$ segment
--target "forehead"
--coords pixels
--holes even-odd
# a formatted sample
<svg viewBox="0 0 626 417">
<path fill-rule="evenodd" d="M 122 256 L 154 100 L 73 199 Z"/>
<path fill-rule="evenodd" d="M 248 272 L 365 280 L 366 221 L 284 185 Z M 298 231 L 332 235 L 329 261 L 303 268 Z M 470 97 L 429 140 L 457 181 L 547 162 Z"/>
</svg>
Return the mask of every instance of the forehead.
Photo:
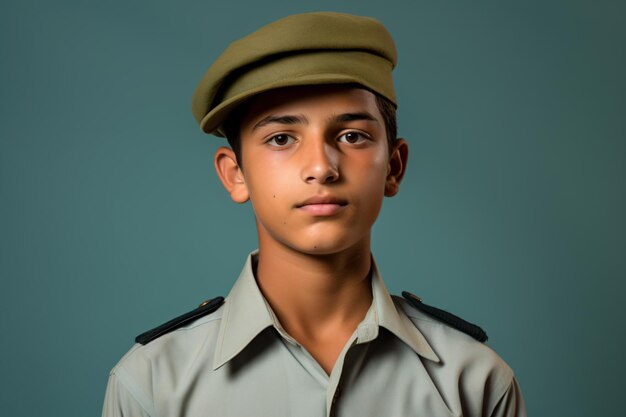
<svg viewBox="0 0 626 417">
<path fill-rule="evenodd" d="M 316 113 L 321 115 L 348 112 L 370 112 L 374 117 L 381 118 L 376 102 L 376 96 L 371 92 L 362 88 L 343 85 L 324 85 L 320 86 L 304 86 L 283 88 L 264 92 L 252 98 L 246 103 L 242 120 L 241 129 L 257 120 L 272 114 L 285 113 Z"/>
</svg>

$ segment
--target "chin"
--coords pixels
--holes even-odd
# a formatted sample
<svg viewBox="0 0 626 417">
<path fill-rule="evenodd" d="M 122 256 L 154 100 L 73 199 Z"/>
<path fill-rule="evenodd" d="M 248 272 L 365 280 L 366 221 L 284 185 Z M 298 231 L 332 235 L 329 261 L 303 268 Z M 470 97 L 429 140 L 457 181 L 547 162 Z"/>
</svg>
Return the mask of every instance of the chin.
<svg viewBox="0 0 626 417">
<path fill-rule="evenodd" d="M 297 250 L 303 253 L 322 256 L 338 254 L 346 251 L 353 247 L 358 246 L 358 242 L 356 242 L 351 239 L 330 239 L 327 237 L 324 239 L 318 239 L 303 245 L 298 245 Z"/>
<path fill-rule="evenodd" d="M 331 255 L 341 252 L 341 251 L 334 247 L 329 245 L 327 246 L 322 245 L 318 246 L 317 245 L 307 248 L 299 249 L 299 251 L 308 255 L 324 256 Z"/>
</svg>

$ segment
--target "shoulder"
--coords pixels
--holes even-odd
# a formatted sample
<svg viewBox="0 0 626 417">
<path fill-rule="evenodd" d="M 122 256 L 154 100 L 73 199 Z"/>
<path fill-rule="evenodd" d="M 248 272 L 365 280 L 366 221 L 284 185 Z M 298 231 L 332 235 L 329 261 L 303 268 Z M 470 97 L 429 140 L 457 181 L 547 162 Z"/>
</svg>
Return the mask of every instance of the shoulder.
<svg viewBox="0 0 626 417">
<path fill-rule="evenodd" d="M 431 373 L 452 376 L 470 389 L 472 385 L 479 389 L 489 389 L 496 395 L 502 394 L 507 390 L 513 379 L 514 375 L 512 370 L 500 356 L 488 345 L 469 334 L 456 328 L 437 317 L 420 310 L 414 304 L 401 297 L 394 296 L 394 302 L 399 310 L 403 312 L 423 335 L 440 359 L 440 363 L 430 366 Z"/>
<path fill-rule="evenodd" d="M 138 336 L 135 343 L 131 348 L 120 360 L 111 371 L 111 376 L 116 376 L 118 381 L 129 391 L 141 396 L 150 397 L 151 393 L 169 389 L 165 387 L 154 387 L 154 383 L 164 384 L 175 386 L 177 381 L 200 361 L 213 352 L 222 317 L 223 308 L 221 300 L 219 305 L 209 311 L 205 310 L 203 315 L 198 315 L 197 309 L 184 314 Z M 157 372 L 160 376 L 157 382 L 153 377 Z"/>
<path fill-rule="evenodd" d="M 459 415 L 478 416 L 512 415 L 519 416 L 526 416 L 524 402 L 512 369 L 491 347 L 462 331 L 419 309 L 412 302 L 400 297 L 393 297 L 397 309 L 407 317 L 424 337 L 438 357 L 440 362 L 426 360 L 422 362 L 436 388 L 450 409 L 459 410 Z"/>
</svg>

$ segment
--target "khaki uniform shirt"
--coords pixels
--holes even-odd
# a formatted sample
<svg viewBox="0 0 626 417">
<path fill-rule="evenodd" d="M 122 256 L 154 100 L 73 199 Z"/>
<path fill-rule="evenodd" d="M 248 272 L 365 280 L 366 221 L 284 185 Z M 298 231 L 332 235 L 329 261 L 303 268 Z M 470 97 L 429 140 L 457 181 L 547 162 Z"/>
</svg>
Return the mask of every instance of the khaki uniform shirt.
<svg viewBox="0 0 626 417">
<path fill-rule="evenodd" d="M 339 356 L 329 376 L 307 351 L 283 329 L 257 286 L 252 269 L 253 252 L 223 305 L 216 311 L 145 345 L 135 345 L 111 371 L 104 404 L 103 417 L 133 416 L 170 417 L 249 416 L 288 417 L 357 416 L 361 417 L 458 416 L 477 417 L 526 416 L 524 402 L 512 371 L 489 347 L 419 311 L 402 299 L 389 294 L 374 265 L 371 279 L 373 295 L 372 305 Z"/>
</svg>

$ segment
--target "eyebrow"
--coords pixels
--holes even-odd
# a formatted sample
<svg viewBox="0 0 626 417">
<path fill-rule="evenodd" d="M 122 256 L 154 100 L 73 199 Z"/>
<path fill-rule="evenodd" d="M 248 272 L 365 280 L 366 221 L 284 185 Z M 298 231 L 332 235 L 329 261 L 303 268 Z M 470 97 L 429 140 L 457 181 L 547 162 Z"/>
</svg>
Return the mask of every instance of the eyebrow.
<svg viewBox="0 0 626 417">
<path fill-rule="evenodd" d="M 356 112 L 354 113 L 345 113 L 333 116 L 330 119 L 332 122 L 337 123 L 355 121 L 363 120 L 376 122 L 377 123 L 379 122 L 373 115 L 368 112 Z"/>
<path fill-rule="evenodd" d="M 308 124 L 309 122 L 307 118 L 303 115 L 269 115 L 256 123 L 252 129 L 253 131 L 259 128 L 273 123 L 278 124 L 292 125 L 295 124 Z M 372 115 L 368 112 L 355 112 L 353 113 L 344 113 L 332 116 L 328 119 L 332 123 L 338 123 L 364 120 L 379 123 L 379 121 Z"/>
<path fill-rule="evenodd" d="M 290 125 L 295 124 L 308 124 L 308 120 L 305 116 L 301 115 L 270 115 L 257 122 L 252 129 L 252 131 L 256 130 L 256 129 L 273 123 Z"/>
</svg>

